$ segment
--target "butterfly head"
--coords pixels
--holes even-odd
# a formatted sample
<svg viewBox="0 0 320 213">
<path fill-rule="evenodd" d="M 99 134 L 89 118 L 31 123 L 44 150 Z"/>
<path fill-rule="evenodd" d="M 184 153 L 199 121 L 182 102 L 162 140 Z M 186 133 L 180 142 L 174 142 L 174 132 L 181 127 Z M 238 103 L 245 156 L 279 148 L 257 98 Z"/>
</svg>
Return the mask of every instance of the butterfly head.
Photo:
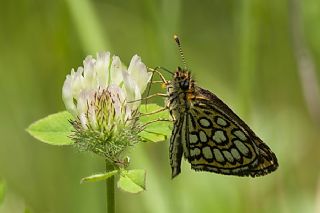
<svg viewBox="0 0 320 213">
<path fill-rule="evenodd" d="M 190 72 L 186 70 L 184 70 L 179 67 L 178 68 L 176 72 L 175 71 L 174 77 L 172 83 L 173 86 L 176 91 L 183 91 L 181 92 L 193 91 L 194 89 L 194 81 L 192 80 Z"/>
</svg>

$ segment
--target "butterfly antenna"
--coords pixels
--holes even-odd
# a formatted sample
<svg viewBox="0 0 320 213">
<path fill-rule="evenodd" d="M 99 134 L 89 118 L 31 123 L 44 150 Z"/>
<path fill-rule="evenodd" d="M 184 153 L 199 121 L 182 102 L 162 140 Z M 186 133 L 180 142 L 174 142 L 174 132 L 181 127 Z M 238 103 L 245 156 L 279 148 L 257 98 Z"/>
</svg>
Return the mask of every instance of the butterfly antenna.
<svg viewBox="0 0 320 213">
<path fill-rule="evenodd" d="M 182 50 L 181 44 L 178 36 L 176 35 L 174 35 L 174 39 L 178 46 L 180 55 L 182 60 L 183 66 L 184 64 L 184 69 L 187 70 L 187 67 L 183 51 Z"/>
</svg>

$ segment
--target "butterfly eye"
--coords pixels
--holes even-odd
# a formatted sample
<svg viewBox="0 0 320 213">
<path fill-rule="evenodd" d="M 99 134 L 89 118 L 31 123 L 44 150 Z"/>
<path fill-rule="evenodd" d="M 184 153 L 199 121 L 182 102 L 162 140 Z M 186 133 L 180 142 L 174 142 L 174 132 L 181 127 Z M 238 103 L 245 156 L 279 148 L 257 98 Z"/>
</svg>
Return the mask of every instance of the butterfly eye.
<svg viewBox="0 0 320 213">
<path fill-rule="evenodd" d="M 189 81 L 188 80 L 184 80 L 180 82 L 180 88 L 183 90 L 188 90 L 189 88 Z"/>
</svg>

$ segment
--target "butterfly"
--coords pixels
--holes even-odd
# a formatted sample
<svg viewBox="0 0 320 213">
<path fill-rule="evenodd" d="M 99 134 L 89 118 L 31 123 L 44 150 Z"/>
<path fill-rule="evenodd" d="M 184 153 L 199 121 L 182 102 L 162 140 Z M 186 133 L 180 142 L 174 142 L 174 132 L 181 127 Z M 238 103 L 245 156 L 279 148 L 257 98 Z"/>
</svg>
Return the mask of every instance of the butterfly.
<svg viewBox="0 0 320 213">
<path fill-rule="evenodd" d="M 187 68 L 182 69 L 178 67 L 171 81 L 166 81 L 167 96 L 166 105 L 174 122 L 172 133 L 170 140 L 170 161 L 172 172 L 172 178 L 176 177 L 181 171 L 181 165 L 182 155 L 190 163 L 193 170 L 200 171 L 205 171 L 228 175 L 245 176 L 249 176 L 253 177 L 265 175 L 277 169 L 278 165 L 277 157 L 271 150 L 250 128 L 245 122 L 241 119 L 221 100 L 213 93 L 196 85 L 196 84 Z M 178 37 L 175 36 L 183 62 L 185 63 L 183 54 Z"/>
</svg>

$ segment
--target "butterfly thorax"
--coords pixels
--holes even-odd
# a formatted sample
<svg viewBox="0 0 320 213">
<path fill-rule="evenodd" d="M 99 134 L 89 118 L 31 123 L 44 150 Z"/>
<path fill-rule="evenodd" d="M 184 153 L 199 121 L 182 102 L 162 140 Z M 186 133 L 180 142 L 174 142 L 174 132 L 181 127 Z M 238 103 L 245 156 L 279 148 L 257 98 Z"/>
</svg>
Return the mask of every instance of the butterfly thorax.
<svg viewBox="0 0 320 213">
<path fill-rule="evenodd" d="M 170 113 L 174 120 L 178 120 L 180 114 L 188 110 L 190 106 L 190 98 L 194 95 L 195 87 L 194 81 L 192 80 L 190 72 L 186 70 L 181 70 L 180 66 L 177 71 L 175 73 L 172 81 L 170 81 L 167 85 L 167 91 L 168 97 L 166 101 L 166 104 L 170 112 Z"/>
</svg>

